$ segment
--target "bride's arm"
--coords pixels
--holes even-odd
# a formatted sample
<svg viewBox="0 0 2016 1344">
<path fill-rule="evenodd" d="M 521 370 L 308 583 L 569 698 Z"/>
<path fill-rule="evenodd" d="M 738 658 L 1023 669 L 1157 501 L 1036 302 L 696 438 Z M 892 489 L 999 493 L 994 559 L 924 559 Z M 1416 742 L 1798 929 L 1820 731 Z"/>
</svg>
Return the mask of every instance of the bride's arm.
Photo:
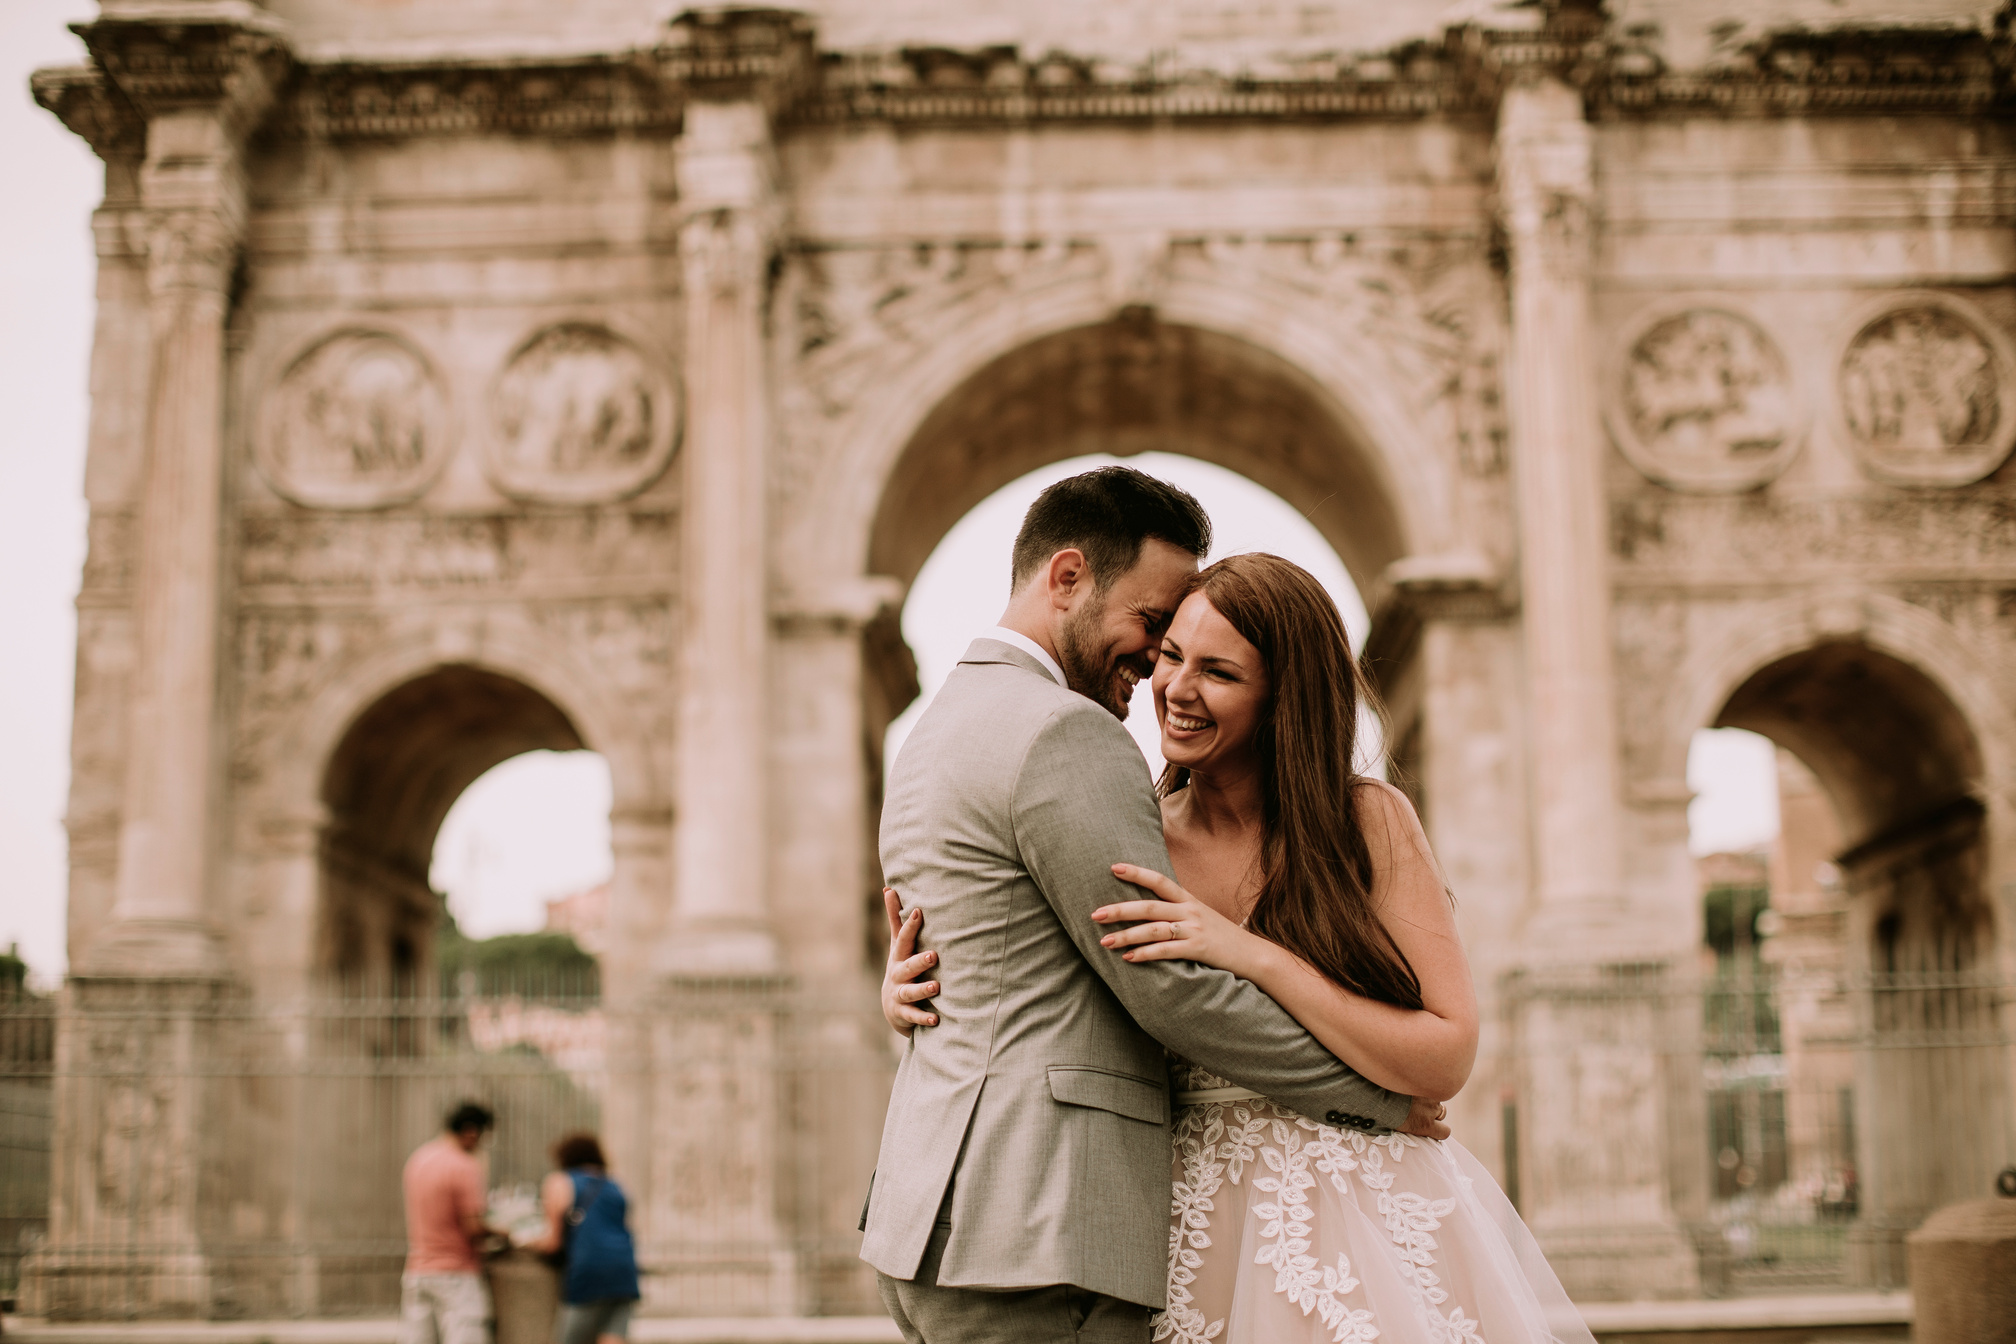
<svg viewBox="0 0 2016 1344">
<path fill-rule="evenodd" d="M 1101 922 L 1149 921 L 1102 939 L 1107 946 L 1127 947 L 1127 960 L 1183 958 L 1217 966 L 1253 982 L 1285 1009 L 1324 1046 L 1369 1080 L 1393 1091 L 1443 1102 L 1460 1090 L 1474 1063 L 1478 1034 L 1476 998 L 1450 901 L 1417 818 L 1403 795 L 1388 784 L 1369 782 L 1359 788 L 1360 817 L 1373 860 L 1375 910 L 1420 979 L 1424 1009 L 1412 1010 L 1351 994 L 1279 945 L 1246 931 L 1191 896 L 1167 877 L 1130 866 L 1116 873 L 1163 896 L 1162 902 L 1128 902 L 1094 912 Z"/>
</svg>

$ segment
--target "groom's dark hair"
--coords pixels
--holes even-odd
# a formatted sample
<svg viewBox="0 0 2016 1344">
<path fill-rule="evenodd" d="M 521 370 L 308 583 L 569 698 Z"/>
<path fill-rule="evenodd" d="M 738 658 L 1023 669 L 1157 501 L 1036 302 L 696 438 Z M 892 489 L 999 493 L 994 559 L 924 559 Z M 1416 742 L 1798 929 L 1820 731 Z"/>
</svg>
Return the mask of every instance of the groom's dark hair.
<svg viewBox="0 0 2016 1344">
<path fill-rule="evenodd" d="M 1135 565 L 1148 538 L 1163 541 L 1201 559 L 1210 549 L 1211 524 L 1201 505 L 1185 490 L 1131 468 L 1111 465 L 1067 478 L 1044 489 L 1026 513 L 1012 551 L 1011 594 L 1059 551 L 1074 548 L 1082 552 L 1098 589 L 1104 590 Z"/>
</svg>

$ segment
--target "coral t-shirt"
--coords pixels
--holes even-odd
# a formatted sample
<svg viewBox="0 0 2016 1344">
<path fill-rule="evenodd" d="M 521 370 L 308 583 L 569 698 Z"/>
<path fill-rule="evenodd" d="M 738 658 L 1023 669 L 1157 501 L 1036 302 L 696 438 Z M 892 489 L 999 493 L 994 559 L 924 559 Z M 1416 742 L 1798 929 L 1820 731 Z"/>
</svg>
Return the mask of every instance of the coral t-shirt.
<svg viewBox="0 0 2016 1344">
<path fill-rule="evenodd" d="M 411 1155 L 402 1173 L 409 1246 L 405 1272 L 416 1274 L 480 1272 L 481 1262 L 464 1228 L 465 1218 L 483 1213 L 487 1202 L 484 1164 L 451 1137 L 441 1136 L 421 1146 Z"/>
</svg>

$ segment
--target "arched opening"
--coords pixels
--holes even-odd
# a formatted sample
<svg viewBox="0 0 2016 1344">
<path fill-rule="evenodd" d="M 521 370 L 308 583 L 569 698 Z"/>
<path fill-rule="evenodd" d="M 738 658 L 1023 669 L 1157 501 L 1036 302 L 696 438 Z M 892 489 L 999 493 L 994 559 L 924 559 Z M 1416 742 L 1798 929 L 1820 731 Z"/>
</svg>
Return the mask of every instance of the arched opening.
<svg viewBox="0 0 2016 1344">
<path fill-rule="evenodd" d="M 870 536 L 868 572 L 895 577 L 907 586 L 952 524 L 1000 487 L 1049 462 L 1101 453 L 1124 457 L 1155 449 L 1195 457 L 1242 474 L 1289 502 L 1320 531 L 1340 556 L 1369 604 L 1376 609 L 1384 567 L 1407 552 L 1401 520 L 1384 474 L 1335 400 L 1309 376 L 1272 353 L 1232 336 L 1159 321 L 1146 310 L 1131 310 L 1110 322 L 1056 333 L 1008 353 L 971 376 L 924 419 L 888 476 Z"/>
<path fill-rule="evenodd" d="M 353 720 L 330 755 L 321 786 L 328 819 L 321 841 L 317 961 L 327 992 L 308 1011 L 299 1098 L 303 1152 L 330 1156 L 307 1165 L 300 1181 L 304 1225 L 315 1240 L 351 1248 L 318 1258 L 316 1289 L 325 1302 L 365 1307 L 396 1302 L 403 1241 L 399 1171 L 414 1147 L 440 1131 L 443 1117 L 459 1100 L 478 1100 L 498 1117 L 488 1147 L 494 1221 L 535 1217 L 535 1185 L 547 1166 L 546 1148 L 564 1132 L 599 1128 L 606 1069 L 598 977 L 574 940 L 580 930 L 544 931 L 550 910 L 536 898 L 499 920 L 463 907 L 470 929 L 459 931 L 436 884 L 437 842 L 459 799 L 500 792 L 485 786 L 542 767 L 554 752 L 580 758 L 588 746 L 568 713 L 527 682 L 477 665 L 437 666 L 385 693 Z M 488 824 L 492 849 L 514 812 L 550 831 L 563 807 L 507 796 Z M 465 838 L 486 828 L 480 815 L 461 828 Z M 592 898 L 574 901 L 573 916 L 591 915 Z M 607 771 L 601 771 L 600 807 L 607 812 Z"/>
<path fill-rule="evenodd" d="M 586 746 L 570 718 L 547 697 L 520 681 L 479 667 L 458 665 L 439 668 L 389 691 L 355 720 L 336 748 L 324 775 L 323 798 L 330 817 L 322 839 L 321 915 L 318 960 L 324 972 L 349 980 L 377 980 L 413 992 L 422 967 L 431 967 L 441 905 L 429 881 L 437 835 L 451 807 L 473 782 L 503 761 L 535 750 L 574 751 Z"/>
<path fill-rule="evenodd" d="M 1902 1283 L 1902 1237 L 1934 1207 L 1980 1194 L 2006 1156 L 2006 1070 L 1996 1038 L 1993 910 L 1985 887 L 1986 811 L 1980 797 L 1982 764 L 1975 733 L 1945 691 L 1920 668 L 1859 641 L 1830 641 L 1784 656 L 1753 672 L 1724 703 L 1714 726 L 1757 733 L 1778 747 L 1772 770 L 1780 822 L 1775 839 L 1749 856 L 1718 854 L 1704 861 L 1704 962 L 1710 988 L 1704 1017 L 1713 1193 L 1721 1199 L 1736 1261 L 1822 1264 L 1831 1257 L 1856 1282 Z"/>
<path fill-rule="evenodd" d="M 977 631 L 992 623 L 1007 594 L 1008 555 L 1025 510 L 1043 488 L 1065 477 L 1120 461 L 1106 454 L 1055 461 L 999 488 L 949 530 L 914 579 L 901 613 L 904 641 L 916 656 L 921 694 L 897 719 L 886 736 L 887 753 L 893 756 L 908 728 Z M 1208 560 L 1240 552 L 1266 550 L 1294 561 L 1312 573 L 1337 602 L 1354 648 L 1362 651 L 1370 620 L 1351 576 L 1323 536 L 1289 503 L 1239 473 L 1190 457 L 1150 450 L 1126 463 L 1188 490 L 1212 517 L 1214 541 Z M 1126 724 L 1155 772 L 1161 764 L 1150 686 L 1138 685 Z M 1383 769 L 1378 720 L 1367 711 L 1364 766 Z"/>
<path fill-rule="evenodd" d="M 897 578 L 907 592 L 948 532 L 994 493 L 1045 466 L 1080 458 L 1173 454 L 1221 467 L 1264 489 L 1306 520 L 1341 565 L 1353 604 L 1377 610 L 1385 593 L 1384 570 L 1409 551 L 1402 520 L 1385 473 L 1344 407 L 1309 375 L 1271 352 L 1226 334 L 1160 321 L 1148 310 L 1128 310 L 1109 322 L 1058 332 L 1011 351 L 975 372 L 928 414 L 898 457 L 885 483 L 868 542 L 868 572 Z M 885 737 L 891 724 L 920 693 L 916 661 L 904 639 L 899 611 L 890 610 L 864 636 L 864 745 L 867 752 L 870 838 L 879 813 Z M 975 629 L 991 624 L 1006 596 L 1006 546 L 1002 547 L 995 584 L 976 612 Z M 881 930 L 878 895 L 868 927 Z M 1403 741 L 1408 724 L 1393 725 Z"/>
</svg>

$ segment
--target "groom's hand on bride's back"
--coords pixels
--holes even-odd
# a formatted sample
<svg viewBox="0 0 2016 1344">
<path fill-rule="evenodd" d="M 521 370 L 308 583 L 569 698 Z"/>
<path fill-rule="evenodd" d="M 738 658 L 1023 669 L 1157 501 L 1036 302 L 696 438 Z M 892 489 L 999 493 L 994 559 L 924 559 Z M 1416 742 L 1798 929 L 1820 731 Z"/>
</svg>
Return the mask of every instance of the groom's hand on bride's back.
<svg viewBox="0 0 2016 1344">
<path fill-rule="evenodd" d="M 908 1037 L 916 1026 L 936 1026 L 939 1020 L 927 1003 L 940 989 L 936 980 L 919 981 L 938 962 L 936 951 L 917 952 L 916 943 L 922 927 L 921 908 L 903 913 L 899 894 L 892 888 L 882 889 L 890 935 L 890 950 L 880 997 L 885 1021 L 900 1034 Z"/>
<path fill-rule="evenodd" d="M 1401 1132 L 1418 1137 L 1438 1140 L 1450 1138 L 1451 1130 L 1445 1121 L 1446 1106 L 1442 1103 L 1414 1096 L 1406 1123 L 1402 1127 Z"/>
</svg>

